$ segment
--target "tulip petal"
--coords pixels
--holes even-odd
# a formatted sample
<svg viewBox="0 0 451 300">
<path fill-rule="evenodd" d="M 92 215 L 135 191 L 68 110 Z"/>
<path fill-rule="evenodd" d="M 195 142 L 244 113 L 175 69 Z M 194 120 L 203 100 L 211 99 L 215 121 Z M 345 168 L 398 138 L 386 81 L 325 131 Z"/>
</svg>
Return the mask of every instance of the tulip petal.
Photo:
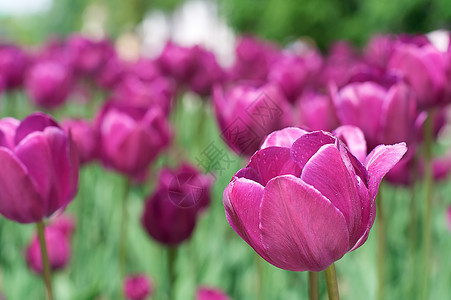
<svg viewBox="0 0 451 300">
<path fill-rule="evenodd" d="M 377 193 L 379 185 L 382 179 L 389 170 L 395 166 L 407 151 L 406 143 L 399 143 L 394 145 L 380 145 L 375 148 L 368 156 L 365 161 L 364 166 L 368 169 L 369 182 L 368 187 L 370 192 L 370 196 L 374 199 Z"/>
<path fill-rule="evenodd" d="M 327 199 L 313 187 L 307 184 L 300 179 L 290 175 L 286 175 L 272 179 L 265 188 L 260 209 L 260 227 L 262 244 L 266 253 L 276 266 L 290 271 L 320 271 L 326 269 L 329 265 L 343 256 L 349 250 L 349 236 L 345 219 L 342 213 Z"/>
<path fill-rule="evenodd" d="M 25 166 L 18 160 L 14 156 L 12 152 L 8 149 L 0 147 L 0 165 L 2 166 L 0 170 L 0 213 L 10 219 L 22 223 L 28 223 L 40 221 L 44 216 L 44 212 L 40 197 L 28 174 Z"/>
<path fill-rule="evenodd" d="M 292 144 L 299 138 L 303 135 L 307 133 L 307 131 L 301 129 L 296 127 L 289 127 L 273 132 L 267 136 L 260 149 L 263 149 L 272 146 L 291 148 Z"/>
<path fill-rule="evenodd" d="M 261 180 L 261 183 L 264 187 L 268 181 L 277 176 L 290 174 L 296 177 L 299 177 L 301 173 L 300 167 L 291 159 L 290 152 L 290 148 L 276 147 L 269 147 L 258 151 L 251 157 L 248 167 L 254 168 L 258 173 Z"/>
<path fill-rule="evenodd" d="M 14 139 L 16 130 L 20 123 L 20 121 L 16 119 L 9 117 L 5 117 L 7 118 L 0 119 L 0 146 L 7 147 L 11 149 L 15 148 L 14 147 Z"/>
<path fill-rule="evenodd" d="M 58 124 L 49 116 L 41 112 L 37 112 L 30 115 L 23 120 L 18 127 L 16 131 L 15 140 L 15 144 L 18 145 L 20 141 L 24 138 L 29 134 L 35 131 L 43 131 L 45 128 L 50 126 L 59 128 Z"/>
<path fill-rule="evenodd" d="M 350 151 L 358 160 L 362 162 L 365 160 L 367 153 L 367 147 L 365 138 L 363 133 L 360 128 L 350 125 L 344 125 L 335 129 L 333 133 L 335 135 L 340 139 L 346 144 Z"/>
<path fill-rule="evenodd" d="M 335 145 L 329 144 L 322 147 L 311 158 L 304 167 L 301 178 L 304 182 L 313 186 L 335 206 L 345 217 L 350 237 L 350 244 L 354 245 L 364 232 L 368 221 L 366 216 L 366 223 L 362 226 L 362 213 L 367 215 L 371 204 L 369 197 L 361 199 L 358 192 L 357 179 L 350 161 L 348 161 L 346 165 L 339 151 Z"/>
<path fill-rule="evenodd" d="M 234 177 L 224 191 L 223 197 L 223 201 L 228 222 L 238 235 L 244 240 L 261 256 L 265 259 L 271 262 L 265 253 L 261 244 L 259 224 L 259 209 L 263 194 L 263 186 L 253 181 L 243 178 L 238 178 Z"/>
<path fill-rule="evenodd" d="M 310 158 L 325 144 L 334 144 L 337 139 L 328 133 L 321 131 L 315 131 L 302 136 L 294 142 L 291 148 L 291 157 L 302 169 Z"/>
</svg>

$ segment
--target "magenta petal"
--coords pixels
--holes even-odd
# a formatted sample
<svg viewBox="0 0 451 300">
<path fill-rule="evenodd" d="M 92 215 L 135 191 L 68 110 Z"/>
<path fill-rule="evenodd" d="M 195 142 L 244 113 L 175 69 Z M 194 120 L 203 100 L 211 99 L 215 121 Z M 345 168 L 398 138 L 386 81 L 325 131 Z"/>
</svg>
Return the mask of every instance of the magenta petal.
<svg viewBox="0 0 451 300">
<path fill-rule="evenodd" d="M 289 127 L 273 132 L 267 136 L 260 149 L 263 149 L 272 146 L 283 147 L 290 148 L 292 145 L 298 138 L 307 133 L 307 131 L 301 129 L 296 127 Z"/>
<path fill-rule="evenodd" d="M 51 126 L 59 128 L 58 124 L 49 116 L 41 112 L 37 112 L 30 115 L 23 120 L 18 127 L 16 131 L 15 140 L 16 146 L 24 138 L 29 134 L 35 131 L 43 131 L 47 127 Z"/>
<path fill-rule="evenodd" d="M 260 209 L 260 221 L 261 239 L 265 252 L 277 267 L 293 271 L 320 271 L 326 269 L 330 264 L 339 259 L 349 250 L 349 236 L 345 219 L 340 211 L 318 191 L 298 178 L 288 175 L 272 179 L 265 188 Z"/>
<path fill-rule="evenodd" d="M 261 184 L 265 186 L 268 181 L 277 176 L 290 174 L 296 176 L 294 177 L 299 177 L 301 173 L 300 167 L 291 159 L 290 152 L 290 148 L 276 147 L 269 147 L 258 151 L 251 157 L 248 167 L 254 168 L 258 173 L 261 180 Z"/>
<path fill-rule="evenodd" d="M 44 216 L 43 206 L 42 205 L 41 200 L 29 176 L 28 176 L 26 168 L 14 156 L 10 150 L 4 148 L 0 148 L 0 165 L 2 166 L 0 169 L 0 213 L 9 219 L 22 223 L 28 223 L 40 221 Z"/>
<path fill-rule="evenodd" d="M 363 133 L 360 128 L 350 125 L 344 125 L 335 129 L 333 133 L 335 135 L 346 144 L 350 151 L 358 160 L 362 162 L 365 160 L 367 153 L 367 147 L 365 138 Z"/>
<path fill-rule="evenodd" d="M 302 136 L 294 142 L 291 148 L 291 157 L 302 169 L 307 162 L 323 145 L 328 144 L 334 144 L 336 140 L 333 136 L 328 133 L 321 131 L 315 131 Z"/>
<path fill-rule="evenodd" d="M 302 172 L 301 179 L 308 184 L 312 185 L 316 189 L 332 203 L 345 217 L 350 237 L 350 244 L 353 246 L 365 231 L 368 220 L 362 226 L 362 213 L 367 215 L 371 204 L 369 197 L 364 198 L 360 198 L 358 192 L 357 179 L 353 172 L 352 166 L 348 167 L 344 163 L 339 151 L 334 144 L 329 145 L 324 145 L 306 164 Z"/>
<path fill-rule="evenodd" d="M 15 144 L 14 140 L 16 129 L 19 126 L 20 122 L 19 120 L 9 117 L 5 117 L 7 118 L 0 119 L 0 146 L 7 147 L 11 149 L 13 149 Z"/>
<path fill-rule="evenodd" d="M 257 183 L 247 179 L 234 177 L 224 191 L 223 197 L 223 201 L 225 208 L 227 220 L 231 226 L 240 236 L 244 240 L 261 256 L 267 260 L 269 259 L 264 252 L 261 244 L 259 224 L 259 209 L 263 194 L 263 186 Z"/>
<path fill-rule="evenodd" d="M 375 148 L 368 156 L 365 161 L 364 166 L 368 169 L 369 182 L 368 187 L 370 192 L 370 196 L 374 199 L 377 193 L 379 185 L 382 179 L 389 170 L 395 166 L 407 151 L 406 143 L 399 143 L 394 145 L 380 145 Z"/>
</svg>

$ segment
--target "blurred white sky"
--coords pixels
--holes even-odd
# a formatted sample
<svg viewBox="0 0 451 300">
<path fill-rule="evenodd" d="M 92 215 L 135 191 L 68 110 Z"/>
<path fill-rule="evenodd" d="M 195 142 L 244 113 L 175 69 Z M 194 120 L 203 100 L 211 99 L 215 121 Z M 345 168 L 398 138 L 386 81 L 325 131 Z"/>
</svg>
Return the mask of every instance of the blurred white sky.
<svg viewBox="0 0 451 300">
<path fill-rule="evenodd" d="M 26 15 L 43 12 L 47 11 L 51 7 L 53 0 L 0 0 L 0 15 Z"/>
</svg>

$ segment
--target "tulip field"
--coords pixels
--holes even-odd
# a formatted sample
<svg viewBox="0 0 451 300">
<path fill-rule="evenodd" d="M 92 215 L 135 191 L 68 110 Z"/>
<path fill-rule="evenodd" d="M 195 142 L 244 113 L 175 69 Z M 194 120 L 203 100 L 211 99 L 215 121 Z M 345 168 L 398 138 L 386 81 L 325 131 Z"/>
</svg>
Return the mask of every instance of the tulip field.
<svg viewBox="0 0 451 300">
<path fill-rule="evenodd" d="M 0 41 L 0 300 L 33 299 L 78 300 L 153 299 L 157 300 L 394 299 L 447 299 L 451 298 L 451 181 L 451 132 L 450 128 L 451 74 L 451 32 L 440 32 L 440 44 L 428 34 L 373 35 L 361 50 L 339 40 L 326 51 L 317 50 L 312 40 L 283 45 L 252 36 L 236 36 L 231 63 L 222 63 L 213 51 L 202 45 L 185 46 L 169 40 L 158 54 L 143 53 L 133 59 L 123 57 L 112 39 L 97 39 L 78 33 L 45 41 L 32 47 L 9 41 Z"/>
</svg>

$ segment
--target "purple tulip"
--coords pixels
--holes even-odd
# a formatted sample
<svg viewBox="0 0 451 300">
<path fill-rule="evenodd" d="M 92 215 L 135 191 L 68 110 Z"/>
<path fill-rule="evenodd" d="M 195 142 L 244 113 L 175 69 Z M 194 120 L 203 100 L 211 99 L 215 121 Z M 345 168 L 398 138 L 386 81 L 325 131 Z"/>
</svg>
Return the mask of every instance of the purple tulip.
<svg viewBox="0 0 451 300">
<path fill-rule="evenodd" d="M 0 213 L 9 219 L 22 223 L 38 222 L 56 212 L 65 208 L 75 196 L 77 190 L 79 162 L 77 152 L 71 137 L 66 134 L 51 117 L 39 112 L 26 117 L 22 122 L 12 118 L 5 118 L 0 120 L 0 159 L 2 167 L 0 171 Z"/>
<path fill-rule="evenodd" d="M 216 288 L 212 288 L 202 286 L 197 289 L 196 296 L 196 300 L 230 300 L 230 298 L 222 291 Z"/>
<path fill-rule="evenodd" d="M 55 271 L 63 268 L 68 264 L 71 254 L 71 246 L 70 239 L 74 225 L 73 220 L 63 217 L 59 217 L 56 222 L 49 225 L 45 228 L 45 237 L 49 259 L 51 269 Z M 42 266 L 41 251 L 38 237 L 35 233 L 26 251 L 26 258 L 29 268 L 36 273 L 42 273 Z"/>
<path fill-rule="evenodd" d="M 253 37 L 241 37 L 238 41 L 235 49 L 236 59 L 230 71 L 230 77 L 236 81 L 241 80 L 262 81 L 262 82 L 266 80 L 271 66 L 279 54 L 279 49 L 274 45 L 257 39 Z"/>
<path fill-rule="evenodd" d="M 238 153 L 249 156 L 253 154 L 259 147 L 265 136 L 273 131 L 289 126 L 293 125 L 293 117 L 290 105 L 286 100 L 278 88 L 274 85 L 268 84 L 260 88 L 256 88 L 248 86 L 236 86 L 225 92 L 219 87 L 216 87 L 214 93 L 214 101 L 215 111 L 218 123 L 221 130 L 222 137 L 227 143 L 231 149 Z"/>
<path fill-rule="evenodd" d="M 335 107 L 332 101 L 329 96 L 320 94 L 313 92 L 306 92 L 297 100 L 297 108 L 298 112 L 297 114 L 299 118 L 298 122 L 298 126 L 310 129 L 311 130 L 321 130 L 330 131 L 338 126 L 339 123 L 336 114 Z"/>
<path fill-rule="evenodd" d="M 247 167 L 238 171 L 224 191 L 224 203 L 227 219 L 232 228 L 261 256 L 270 263 L 282 269 L 294 271 L 321 271 L 347 253 L 360 247 L 366 240 L 375 218 L 375 199 L 382 177 L 397 163 L 407 150 L 404 143 L 389 146 L 381 145 L 375 148 L 362 163 L 353 155 L 341 141 L 331 134 L 323 131 L 314 131 L 301 136 L 289 147 L 273 145 L 255 152 Z M 282 129 L 277 135 L 285 135 Z"/>
<path fill-rule="evenodd" d="M 31 99 L 36 105 L 47 108 L 54 108 L 62 104 L 68 96 L 72 88 L 73 82 L 70 69 L 56 61 L 40 61 L 33 65 L 27 74 L 26 83 L 26 87 Z"/>
<path fill-rule="evenodd" d="M 19 48 L 15 46 L 11 45 L 0 45 L 0 74 L 4 81 L 5 89 L 12 89 L 17 88 L 22 85 L 25 75 L 26 69 L 28 65 L 28 59 L 25 53 Z"/>
<path fill-rule="evenodd" d="M 85 164 L 94 160 L 99 157 L 99 135 L 94 126 L 90 121 L 81 119 L 68 119 L 62 122 L 62 128 L 68 133 L 70 132 L 74 142 L 77 147 L 79 158 L 81 164 Z"/>
<path fill-rule="evenodd" d="M 443 104 L 446 100 L 445 94 L 447 65 L 445 55 L 429 43 L 421 47 L 413 44 L 398 44 L 389 62 L 389 68 L 399 72 L 412 87 L 418 97 L 418 105 L 420 109 L 424 109 Z"/>
<path fill-rule="evenodd" d="M 124 279 L 123 286 L 123 291 L 124 295 L 127 300 L 143 300 L 148 297 L 152 296 L 154 287 L 153 288 L 153 283 L 146 275 L 142 274 L 137 274 L 135 275 L 129 276 Z"/>
<path fill-rule="evenodd" d="M 404 141 L 409 144 L 416 139 L 415 123 L 417 118 L 415 94 L 408 86 L 402 83 L 394 85 L 388 90 L 377 84 L 372 82 L 367 82 L 363 83 L 352 83 L 344 87 L 337 92 L 332 90 L 332 98 L 336 107 L 338 117 L 342 124 L 358 126 L 364 132 L 370 150 L 379 144 L 391 144 Z"/>
<path fill-rule="evenodd" d="M 96 83 L 101 87 L 107 89 L 112 89 L 116 87 L 121 81 L 125 73 L 125 63 L 116 56 L 112 56 L 99 71 L 96 75 Z"/>
<path fill-rule="evenodd" d="M 365 48 L 364 55 L 365 59 L 372 65 L 384 69 L 387 67 L 389 60 L 394 50 L 395 42 L 394 36 L 386 35 L 374 35 L 367 44 Z"/>
<path fill-rule="evenodd" d="M 96 124 L 96 129 L 100 135 L 100 155 L 105 165 L 131 177 L 138 180 L 143 180 L 146 176 L 149 165 L 170 142 L 172 135 L 169 125 L 165 115 L 159 107 L 152 107 L 148 109 L 130 106 L 116 101 L 109 101 L 103 108 L 97 117 Z"/>
<path fill-rule="evenodd" d="M 174 246 L 179 244 L 190 237 L 195 227 L 197 216 L 210 202 L 210 189 L 212 182 L 209 178 L 202 175 L 195 169 L 191 166 L 184 164 L 176 170 L 172 170 L 164 168 L 161 172 L 158 186 L 156 190 L 147 200 L 142 218 L 142 224 L 149 235 L 157 241 L 165 245 Z"/>
</svg>

